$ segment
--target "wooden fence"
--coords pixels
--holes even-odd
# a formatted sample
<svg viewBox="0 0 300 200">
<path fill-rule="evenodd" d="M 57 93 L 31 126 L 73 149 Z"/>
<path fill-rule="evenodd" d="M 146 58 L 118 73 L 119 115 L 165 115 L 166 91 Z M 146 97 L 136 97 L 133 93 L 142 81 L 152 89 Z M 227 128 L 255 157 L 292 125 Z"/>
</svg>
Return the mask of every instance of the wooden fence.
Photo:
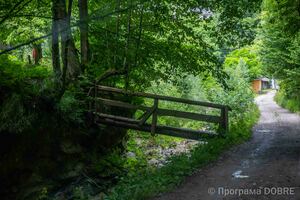
<svg viewBox="0 0 300 200">
<path fill-rule="evenodd" d="M 231 109 L 227 106 L 213 103 L 190 100 L 187 99 L 164 96 L 146 93 L 125 91 L 120 89 L 97 85 L 91 88 L 88 95 L 91 97 L 90 106 L 90 111 L 93 115 L 96 123 L 101 124 L 109 125 L 131 129 L 147 132 L 172 136 L 198 140 L 204 136 L 214 136 L 219 135 L 223 136 L 229 131 L 228 118 L 228 113 Z M 179 118 L 201 121 L 218 124 L 219 128 L 216 132 L 210 131 L 188 129 L 186 128 L 173 127 L 164 125 L 158 125 L 157 121 L 159 116 L 169 116 Z M 158 104 L 163 101 L 199 106 L 209 108 L 220 109 L 220 115 L 218 116 L 203 114 L 160 108 Z M 130 110 L 134 113 L 135 111 L 140 110 L 144 113 L 137 119 L 111 114 L 104 113 L 102 109 L 104 104 L 104 106 L 115 107 Z M 107 96 L 114 94 L 132 98 L 137 97 L 151 99 L 154 101 L 152 106 L 137 105 L 119 100 L 113 100 Z M 151 124 L 146 122 L 151 118 Z"/>
</svg>

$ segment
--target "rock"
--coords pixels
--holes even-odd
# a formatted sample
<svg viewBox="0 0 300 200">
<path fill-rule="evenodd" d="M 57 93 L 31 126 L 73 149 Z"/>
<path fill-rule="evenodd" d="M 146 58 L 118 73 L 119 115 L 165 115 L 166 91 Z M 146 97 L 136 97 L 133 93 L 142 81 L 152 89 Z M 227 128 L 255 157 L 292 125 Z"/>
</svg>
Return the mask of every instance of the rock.
<svg viewBox="0 0 300 200">
<path fill-rule="evenodd" d="M 148 161 L 148 164 L 152 165 L 156 165 L 160 163 L 159 162 L 157 159 L 153 158 L 152 159 Z"/>
<path fill-rule="evenodd" d="M 132 152 L 127 152 L 126 155 L 127 158 L 135 158 L 136 156 L 136 154 Z"/>
<path fill-rule="evenodd" d="M 33 199 L 31 198 L 40 194 L 44 187 L 40 184 L 38 185 L 31 186 L 27 188 L 23 188 L 24 191 L 21 193 L 19 198 L 22 199 Z"/>
<path fill-rule="evenodd" d="M 70 141 L 63 141 L 60 146 L 61 146 L 61 149 L 64 153 L 69 154 L 81 153 L 82 151 L 82 149 L 80 145 L 79 144 L 75 144 Z"/>
<path fill-rule="evenodd" d="M 73 178 L 79 176 L 81 172 L 84 167 L 85 166 L 81 163 L 79 163 L 73 168 L 72 168 L 66 172 L 66 173 L 61 176 L 63 178 L 61 179 L 66 179 Z"/>
<path fill-rule="evenodd" d="M 174 141 L 172 144 L 167 147 L 163 147 L 156 145 L 152 145 L 147 147 L 147 149 L 145 153 L 146 156 L 151 158 L 148 162 L 149 165 L 155 166 L 159 168 L 165 165 L 169 162 L 169 158 L 173 156 L 182 154 L 183 153 L 187 153 L 187 157 L 191 155 L 189 153 L 191 149 L 197 145 L 201 144 L 205 144 L 207 142 L 199 141 L 187 140 L 183 140 L 178 142 Z"/>
<path fill-rule="evenodd" d="M 39 175 L 35 173 L 33 173 L 29 179 L 28 181 L 31 183 L 37 183 L 42 182 L 42 177 Z"/>
<path fill-rule="evenodd" d="M 100 193 L 96 196 L 92 197 L 91 200 L 104 200 L 105 196 L 106 195 L 102 192 Z"/>
<path fill-rule="evenodd" d="M 163 167 L 165 165 L 161 163 L 160 163 L 156 166 L 159 168 Z"/>
<path fill-rule="evenodd" d="M 139 145 L 141 145 L 143 142 L 143 140 L 139 138 L 136 139 L 136 144 Z"/>
</svg>

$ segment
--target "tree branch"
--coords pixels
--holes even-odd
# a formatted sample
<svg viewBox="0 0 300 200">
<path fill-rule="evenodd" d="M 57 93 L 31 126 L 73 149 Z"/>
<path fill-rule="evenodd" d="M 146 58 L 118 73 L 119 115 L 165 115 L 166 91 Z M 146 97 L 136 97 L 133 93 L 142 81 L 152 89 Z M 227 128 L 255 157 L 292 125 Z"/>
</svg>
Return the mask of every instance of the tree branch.
<svg viewBox="0 0 300 200">
<path fill-rule="evenodd" d="M 0 55 L 2 55 L 14 50 L 24 46 L 26 46 L 42 39 L 44 39 L 52 35 L 52 33 L 49 33 L 49 34 L 36 38 L 33 39 L 26 42 L 13 47 L 11 47 L 1 52 L 0 51 Z"/>
<path fill-rule="evenodd" d="M 101 76 L 96 79 L 96 81 L 97 79 L 96 84 L 98 84 L 103 81 L 106 80 L 106 79 L 111 77 L 114 76 L 126 75 L 126 73 L 127 73 L 125 69 L 118 70 L 114 69 L 108 69 L 108 70 L 104 72 Z"/>
<path fill-rule="evenodd" d="M 48 19 L 52 19 L 52 17 L 50 16 L 44 16 L 38 15 L 28 14 L 24 14 L 22 15 L 15 15 L 10 17 L 10 18 L 25 17 L 41 18 Z M 5 16 L 0 16 L 0 18 L 5 18 Z"/>
<path fill-rule="evenodd" d="M 1 24 L 10 17 L 10 15 L 16 8 L 22 4 L 23 0 L 20 0 L 20 1 L 16 3 L 13 7 L 14 8 L 11 8 L 9 12 L 8 11 L 8 15 L 7 13 L 0 22 L 0 24 Z"/>
<path fill-rule="evenodd" d="M 30 0 L 26 2 L 25 1 L 25 5 L 24 3 L 23 6 L 16 11 L 14 10 L 17 9 L 24 1 L 22 0 L 20 1 L 14 5 L 14 6 L 8 13 L 0 22 L 0 25 L 5 22 L 5 21 L 11 17 L 11 14 L 16 14 L 20 12 L 25 6 L 29 4 L 32 0 Z"/>
<path fill-rule="evenodd" d="M 0 55 L 2 55 L 9 52 L 24 46 L 28 45 L 32 43 L 51 36 L 52 34 L 53 33 L 49 33 L 45 35 L 37 38 L 35 38 L 26 42 L 13 47 L 7 49 L 1 52 L 0 51 Z M 127 11 L 133 7 L 131 5 L 129 8 L 123 9 L 108 13 L 104 15 L 91 18 L 88 21 L 98 20 L 107 18 L 108 17 L 117 13 L 123 12 Z M 80 20 L 73 25 L 72 24 L 71 28 L 74 27 L 79 26 L 80 22 Z M 60 32 L 63 32 L 68 30 L 66 29 L 62 29 L 64 30 L 60 30 Z M 31 0 L 28 2 L 33 1 Z"/>
</svg>

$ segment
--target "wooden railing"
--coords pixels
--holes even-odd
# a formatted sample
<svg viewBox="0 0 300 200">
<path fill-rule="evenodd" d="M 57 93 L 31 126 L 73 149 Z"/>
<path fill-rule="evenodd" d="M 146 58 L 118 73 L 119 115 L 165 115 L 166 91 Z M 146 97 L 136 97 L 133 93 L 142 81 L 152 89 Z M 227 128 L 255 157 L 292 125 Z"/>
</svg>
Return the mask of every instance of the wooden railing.
<svg viewBox="0 0 300 200">
<path fill-rule="evenodd" d="M 152 134 L 161 134 L 197 140 L 203 137 L 203 135 L 212 136 L 220 135 L 224 136 L 229 130 L 228 123 L 228 112 L 231 109 L 227 106 L 213 103 L 197 101 L 185 99 L 146 93 L 125 91 L 120 89 L 97 85 L 90 89 L 89 94 L 91 100 L 90 105 L 90 111 L 93 115 L 96 123 L 109 125 L 142 131 L 149 132 Z M 201 121 L 218 124 L 219 128 L 216 132 L 200 130 L 187 129 L 162 125 L 158 125 L 157 121 L 159 116 L 169 116 L 179 118 Z M 219 116 L 180 111 L 160 108 L 158 104 L 162 101 L 166 101 L 170 102 L 187 104 L 209 108 L 220 109 L 220 114 Z M 116 107 L 133 111 L 141 110 L 144 113 L 137 119 L 111 114 L 105 114 L 101 109 L 101 105 Z M 153 99 L 153 106 L 136 105 L 118 100 L 112 100 L 106 96 L 116 94 L 132 97 L 140 97 L 149 99 Z M 151 124 L 146 122 L 151 118 Z"/>
</svg>

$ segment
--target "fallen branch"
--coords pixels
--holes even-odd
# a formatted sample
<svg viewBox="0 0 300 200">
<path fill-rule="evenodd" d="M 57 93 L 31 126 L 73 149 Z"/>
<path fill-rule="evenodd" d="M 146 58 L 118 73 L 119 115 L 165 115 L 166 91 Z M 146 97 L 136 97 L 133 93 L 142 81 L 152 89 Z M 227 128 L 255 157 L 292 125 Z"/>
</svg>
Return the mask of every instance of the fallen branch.
<svg viewBox="0 0 300 200">
<path fill-rule="evenodd" d="M 96 84 L 97 84 L 113 76 L 115 76 L 126 75 L 127 71 L 124 69 L 119 70 L 113 69 L 108 69 L 107 71 L 103 73 L 100 77 L 96 79 Z"/>
</svg>

